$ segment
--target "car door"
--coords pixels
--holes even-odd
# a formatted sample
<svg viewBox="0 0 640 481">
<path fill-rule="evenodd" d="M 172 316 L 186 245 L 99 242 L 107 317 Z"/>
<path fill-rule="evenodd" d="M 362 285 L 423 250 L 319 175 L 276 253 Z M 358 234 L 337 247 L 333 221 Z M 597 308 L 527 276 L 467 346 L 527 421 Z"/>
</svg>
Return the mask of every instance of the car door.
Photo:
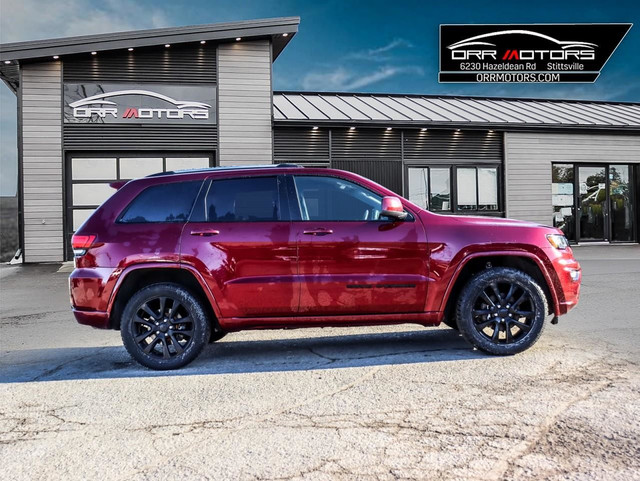
<svg viewBox="0 0 640 481">
<path fill-rule="evenodd" d="M 297 201 L 292 208 L 293 226 L 298 244 L 299 268 L 301 291 L 299 312 L 304 315 L 323 315 L 413 313 L 424 311 L 428 279 L 428 269 L 425 231 L 420 220 L 410 215 L 403 221 L 387 219 L 381 216 L 382 195 L 344 178 L 320 175 L 295 175 L 289 178 L 291 194 Z"/>
<path fill-rule="evenodd" d="M 235 178 L 213 177 L 203 188 L 196 202 L 189 221 L 183 229 L 181 247 L 181 262 L 193 266 L 203 274 L 216 300 L 222 316 L 228 318 L 286 316 L 294 315 L 298 309 L 299 285 L 295 278 L 297 271 L 297 251 L 288 212 L 288 203 L 282 200 L 282 195 L 286 196 L 282 177 L 273 175 Z"/>
</svg>

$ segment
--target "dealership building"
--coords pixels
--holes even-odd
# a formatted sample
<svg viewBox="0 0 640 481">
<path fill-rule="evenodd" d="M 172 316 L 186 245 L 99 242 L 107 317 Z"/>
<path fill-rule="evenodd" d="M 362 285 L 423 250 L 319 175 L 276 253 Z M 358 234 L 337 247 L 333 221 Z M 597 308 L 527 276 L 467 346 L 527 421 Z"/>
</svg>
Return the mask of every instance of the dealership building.
<svg viewBox="0 0 640 481">
<path fill-rule="evenodd" d="M 108 184 L 164 171 L 215 166 L 287 163 L 343 169 L 364 175 L 434 212 L 462 215 L 503 216 L 559 226 L 573 242 L 638 242 L 640 218 L 640 103 L 461 97 L 424 95 L 299 92 L 273 92 L 272 65 L 297 32 L 299 17 L 273 19 L 105 34 L 0 45 L 0 76 L 18 98 L 19 211 L 20 245 L 24 262 L 62 261 L 71 257 L 70 236 L 101 202 L 114 192 Z"/>
</svg>

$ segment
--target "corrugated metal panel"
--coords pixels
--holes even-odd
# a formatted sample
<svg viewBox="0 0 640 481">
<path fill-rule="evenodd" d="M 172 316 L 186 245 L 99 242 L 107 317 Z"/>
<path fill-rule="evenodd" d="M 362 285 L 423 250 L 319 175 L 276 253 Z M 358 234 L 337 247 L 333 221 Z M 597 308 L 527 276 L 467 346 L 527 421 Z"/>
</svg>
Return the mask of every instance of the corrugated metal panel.
<svg viewBox="0 0 640 481">
<path fill-rule="evenodd" d="M 215 83 L 217 74 L 216 65 L 216 45 L 212 44 L 193 46 L 182 46 L 178 45 L 168 48 L 158 47 L 146 49 L 138 49 L 132 52 L 102 52 L 94 56 L 86 54 L 65 58 L 64 65 L 64 82 L 145 82 L 195 84 Z"/>
<path fill-rule="evenodd" d="M 62 183 L 62 122 L 60 110 L 61 94 L 61 62 L 48 62 L 42 63 L 26 64 L 22 66 L 22 93 L 30 92 L 38 86 L 38 99 L 31 99 L 25 94 L 21 100 L 23 146 L 22 163 L 23 175 L 24 249 L 24 262 L 62 261 L 64 256 Z M 48 115 L 53 110 L 57 115 Z M 49 174 L 42 177 L 42 172 Z"/>
<path fill-rule="evenodd" d="M 103 124 L 94 126 L 86 125 L 73 125 L 67 124 L 64 128 L 64 142 L 65 150 L 117 151 L 130 150 L 177 150 L 182 151 L 201 150 L 209 152 L 217 149 L 217 126 L 184 126 L 154 125 L 141 125 L 133 126 L 129 125 Z"/>
<path fill-rule="evenodd" d="M 392 159 L 397 160 L 401 160 L 401 138 L 399 130 L 374 129 L 364 128 L 359 128 L 354 130 L 346 129 L 332 129 L 331 150 L 332 161 L 343 159 L 363 159 L 372 160 L 383 159 L 388 160 Z"/>
<path fill-rule="evenodd" d="M 378 183 L 384 186 L 402 196 L 402 163 L 397 161 L 388 161 L 384 160 L 372 162 L 365 160 L 348 160 L 342 159 L 340 160 L 333 160 L 331 167 L 337 169 L 346 170 L 361 175 Z"/>
<path fill-rule="evenodd" d="M 314 130 L 307 127 L 276 127 L 274 130 L 274 162 L 294 162 L 296 163 L 321 162 L 329 163 L 329 129 L 320 129 Z"/>
<path fill-rule="evenodd" d="M 603 128 L 640 130 L 640 103 L 625 103 L 585 102 L 557 100 L 509 99 L 435 96 L 329 93 L 306 93 L 284 92 L 274 94 L 274 120 L 279 121 L 334 121 L 373 122 L 395 124 L 413 123 L 481 127 L 497 126 L 510 127 L 548 126 L 552 127 Z"/>
<path fill-rule="evenodd" d="M 221 44 L 218 51 L 219 73 L 218 87 L 219 151 L 220 165 L 254 164 L 271 163 L 273 146 L 272 127 L 271 70 L 271 46 L 268 40 Z"/>
<path fill-rule="evenodd" d="M 640 164 L 640 137 L 634 136 L 600 134 L 596 136 L 585 134 L 529 132 L 506 132 L 505 137 L 505 176 L 507 217 L 531 221 L 551 225 L 553 220 L 552 214 L 551 163 L 633 163 Z"/>
<path fill-rule="evenodd" d="M 457 131 L 434 130 L 421 131 L 416 129 L 404 130 L 404 161 L 429 161 L 429 163 L 481 163 L 485 162 L 490 163 L 501 162 L 503 157 L 502 134 L 497 132 L 473 131 Z"/>
</svg>

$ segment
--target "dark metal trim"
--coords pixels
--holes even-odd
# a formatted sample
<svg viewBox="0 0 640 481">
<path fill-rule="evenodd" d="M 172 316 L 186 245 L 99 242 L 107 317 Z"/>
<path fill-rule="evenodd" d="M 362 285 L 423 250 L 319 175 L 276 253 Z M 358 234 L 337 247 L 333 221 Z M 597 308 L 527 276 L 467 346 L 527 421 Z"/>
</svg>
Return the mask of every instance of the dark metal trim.
<svg viewBox="0 0 640 481">
<path fill-rule="evenodd" d="M 19 242 L 19 249 L 21 250 L 23 262 L 26 262 L 25 245 L 24 201 L 24 164 L 23 141 L 23 79 L 23 72 L 20 68 L 19 75 L 19 83 L 17 93 L 17 138 L 18 168 L 18 181 L 17 185 L 18 205 L 18 220 Z"/>
</svg>

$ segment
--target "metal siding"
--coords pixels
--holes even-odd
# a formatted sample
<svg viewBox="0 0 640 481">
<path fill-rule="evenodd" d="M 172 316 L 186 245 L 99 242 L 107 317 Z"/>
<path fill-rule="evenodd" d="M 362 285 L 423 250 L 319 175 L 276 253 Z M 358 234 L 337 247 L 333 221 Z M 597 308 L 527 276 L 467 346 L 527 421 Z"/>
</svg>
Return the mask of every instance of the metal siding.
<svg viewBox="0 0 640 481">
<path fill-rule="evenodd" d="M 274 138 L 274 162 L 292 162 L 296 163 L 315 162 L 329 162 L 329 129 L 323 129 L 314 130 L 310 127 L 292 128 L 286 127 L 276 127 L 273 132 Z"/>
<path fill-rule="evenodd" d="M 355 159 L 378 160 L 396 160 L 400 161 L 402 159 L 401 146 L 401 135 L 399 130 L 392 130 L 368 128 L 358 128 L 354 130 L 346 129 L 332 129 L 332 134 L 331 155 L 332 161 L 344 159 L 345 160 Z"/>
<path fill-rule="evenodd" d="M 22 117 L 21 133 L 22 139 L 22 193 L 23 197 L 24 261 L 29 262 L 63 261 L 64 255 L 62 181 L 63 172 L 62 155 L 61 81 L 62 67 L 61 62 L 49 62 L 22 65 L 22 91 L 20 96 Z"/>
<path fill-rule="evenodd" d="M 64 82 L 129 82 L 158 83 L 201 84 L 216 83 L 216 45 L 212 44 L 194 46 L 182 46 L 178 45 L 168 48 L 158 47 L 147 49 L 137 49 L 132 52 L 102 52 L 94 56 L 84 54 L 64 59 Z"/>
<path fill-rule="evenodd" d="M 506 132 L 505 138 L 506 209 L 508 217 L 546 224 L 552 224 L 551 163 L 633 163 L 640 164 L 640 137 L 634 136 L 591 134 L 516 132 Z"/>
<path fill-rule="evenodd" d="M 271 65 L 271 43 L 267 40 L 219 44 L 218 49 L 218 109 L 219 131 L 219 151 L 220 165 L 256 164 L 271 163 L 273 155 Z"/>
<path fill-rule="evenodd" d="M 485 163 L 501 163 L 503 158 L 502 134 L 496 132 L 470 131 L 462 131 L 432 130 L 422 131 L 417 130 L 404 130 L 404 158 L 406 162 L 422 162 L 427 161 L 431 164 L 438 163 L 470 163 L 474 164 Z"/>
<path fill-rule="evenodd" d="M 145 125 L 74 125 L 66 124 L 64 128 L 64 140 L 65 150 L 103 151 L 150 150 L 168 150 L 191 151 L 198 150 L 211 152 L 217 149 L 217 126 L 195 126 Z"/>
<path fill-rule="evenodd" d="M 402 162 L 390 160 L 381 160 L 373 162 L 364 159 L 354 160 L 340 159 L 332 161 L 331 167 L 337 169 L 349 171 L 363 176 L 372 180 L 397 193 L 398 195 L 402 195 Z"/>
</svg>

